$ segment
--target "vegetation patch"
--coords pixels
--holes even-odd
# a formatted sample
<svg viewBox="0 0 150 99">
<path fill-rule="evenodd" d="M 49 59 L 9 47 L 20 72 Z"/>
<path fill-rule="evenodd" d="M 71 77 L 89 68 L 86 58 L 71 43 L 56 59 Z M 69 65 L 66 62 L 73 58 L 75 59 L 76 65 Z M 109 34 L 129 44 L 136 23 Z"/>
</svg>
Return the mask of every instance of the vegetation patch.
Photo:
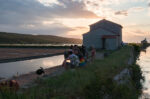
<svg viewBox="0 0 150 99">
<path fill-rule="evenodd" d="M 80 39 L 68 38 L 56 36 L 48 35 L 36 35 L 24 34 L 10 33 L 4 32 L 0 32 L 0 44 L 81 44 L 82 42 L 82 40 Z"/>
</svg>

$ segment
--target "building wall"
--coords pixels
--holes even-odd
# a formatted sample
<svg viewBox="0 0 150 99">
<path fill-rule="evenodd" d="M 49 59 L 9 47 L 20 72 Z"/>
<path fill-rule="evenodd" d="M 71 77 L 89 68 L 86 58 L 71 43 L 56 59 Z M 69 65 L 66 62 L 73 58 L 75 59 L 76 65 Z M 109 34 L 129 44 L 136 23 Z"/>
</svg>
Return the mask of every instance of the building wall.
<svg viewBox="0 0 150 99">
<path fill-rule="evenodd" d="M 118 40 L 119 44 L 119 48 L 121 46 L 122 40 L 122 28 L 120 31 L 119 42 Z"/>
<path fill-rule="evenodd" d="M 83 36 L 83 45 L 89 48 L 89 47 L 93 46 L 95 48 L 101 48 L 101 41 L 100 37 L 90 34 L 87 34 Z"/>
<path fill-rule="evenodd" d="M 119 25 L 115 25 L 115 24 L 110 22 L 106 20 L 103 20 L 98 23 L 94 24 L 90 26 L 90 31 L 92 31 L 98 28 L 101 28 L 112 31 L 115 33 L 117 34 L 115 35 L 121 35 L 119 36 L 118 36 L 117 40 L 118 38 L 118 46 L 121 46 L 122 40 L 122 27 L 117 26 Z"/>
<path fill-rule="evenodd" d="M 122 27 L 110 22 L 106 20 L 103 20 L 90 26 L 90 32 L 87 33 L 83 35 L 83 45 L 87 46 L 88 47 L 92 46 L 96 48 L 101 49 L 102 47 L 102 36 L 105 35 L 119 35 L 115 38 L 110 38 L 106 39 L 105 44 L 106 49 L 109 50 L 114 50 L 118 48 L 120 45 L 121 47 L 122 39 Z"/>
<path fill-rule="evenodd" d="M 102 36 L 105 35 L 115 35 L 111 33 L 111 32 L 103 30 L 105 29 L 98 28 L 100 29 L 96 29 L 95 31 L 88 32 L 88 33 L 83 35 L 83 45 L 87 47 L 93 46 L 94 47 L 98 49 L 101 49 L 102 47 Z"/>
</svg>

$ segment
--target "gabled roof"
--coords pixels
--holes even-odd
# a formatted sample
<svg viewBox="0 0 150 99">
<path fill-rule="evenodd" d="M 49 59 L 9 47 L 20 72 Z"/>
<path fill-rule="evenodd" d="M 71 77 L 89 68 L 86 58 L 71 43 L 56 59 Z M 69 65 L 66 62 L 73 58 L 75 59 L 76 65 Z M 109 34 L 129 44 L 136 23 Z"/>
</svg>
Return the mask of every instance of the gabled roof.
<svg viewBox="0 0 150 99">
<path fill-rule="evenodd" d="M 90 25 L 88 26 L 93 26 L 99 24 L 104 23 L 108 25 L 109 24 L 110 25 L 114 25 L 121 28 L 123 27 L 119 24 L 115 23 L 111 21 L 109 21 L 105 19 L 104 19 L 102 20 L 101 20 L 97 22 Z"/>
<path fill-rule="evenodd" d="M 94 31 L 100 28 L 110 32 L 114 34 L 119 35 L 120 31 L 122 28 L 122 26 L 116 23 L 103 19 L 104 20 L 101 20 L 95 23 L 90 25 L 90 32 L 93 31 Z"/>
</svg>

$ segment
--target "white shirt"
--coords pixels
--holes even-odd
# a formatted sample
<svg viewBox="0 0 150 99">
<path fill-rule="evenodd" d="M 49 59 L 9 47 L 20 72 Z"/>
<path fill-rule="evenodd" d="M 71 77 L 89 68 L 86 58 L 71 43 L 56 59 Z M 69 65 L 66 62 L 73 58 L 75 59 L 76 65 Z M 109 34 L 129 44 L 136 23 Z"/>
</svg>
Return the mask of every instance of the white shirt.
<svg viewBox="0 0 150 99">
<path fill-rule="evenodd" d="M 79 60 L 78 56 L 74 54 L 72 54 L 68 57 L 70 60 L 72 65 L 79 66 L 80 61 Z"/>
</svg>

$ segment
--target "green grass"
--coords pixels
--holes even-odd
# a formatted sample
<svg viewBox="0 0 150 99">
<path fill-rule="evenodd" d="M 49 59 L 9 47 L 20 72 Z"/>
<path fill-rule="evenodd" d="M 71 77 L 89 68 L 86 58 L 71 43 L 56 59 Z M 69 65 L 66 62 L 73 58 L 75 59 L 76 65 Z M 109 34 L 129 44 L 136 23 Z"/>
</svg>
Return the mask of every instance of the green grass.
<svg viewBox="0 0 150 99">
<path fill-rule="evenodd" d="M 118 85 L 113 81 L 113 77 L 126 67 L 128 68 L 127 62 L 130 56 L 131 47 L 127 46 L 123 48 L 115 52 L 114 52 L 106 58 L 102 60 L 96 60 L 92 63 L 87 65 L 86 67 L 73 69 L 74 70 L 68 70 L 66 71 L 61 75 L 54 77 L 48 78 L 44 80 L 39 79 L 35 82 L 39 85 L 28 89 L 24 91 L 20 94 L 8 93 L 2 93 L 7 95 L 7 98 L 3 95 L 0 94 L 0 98 L 5 99 L 50 99 L 48 98 L 55 99 L 75 99 L 80 96 L 80 99 L 103 99 L 105 96 L 110 97 L 113 99 L 137 99 L 138 95 L 138 92 L 136 88 L 135 83 L 132 79 L 130 83 L 126 85 Z M 137 72 L 133 75 L 137 75 L 138 72 Z"/>
<path fill-rule="evenodd" d="M 67 49 L 71 47 L 69 46 L 52 46 L 38 45 L 21 45 L 23 44 L 19 45 L 15 45 L 9 44 L 10 45 L 4 44 L 0 44 L 0 48 L 35 48 L 33 49 L 40 48 L 44 48 L 48 49 L 46 48 L 53 49 Z"/>
</svg>

